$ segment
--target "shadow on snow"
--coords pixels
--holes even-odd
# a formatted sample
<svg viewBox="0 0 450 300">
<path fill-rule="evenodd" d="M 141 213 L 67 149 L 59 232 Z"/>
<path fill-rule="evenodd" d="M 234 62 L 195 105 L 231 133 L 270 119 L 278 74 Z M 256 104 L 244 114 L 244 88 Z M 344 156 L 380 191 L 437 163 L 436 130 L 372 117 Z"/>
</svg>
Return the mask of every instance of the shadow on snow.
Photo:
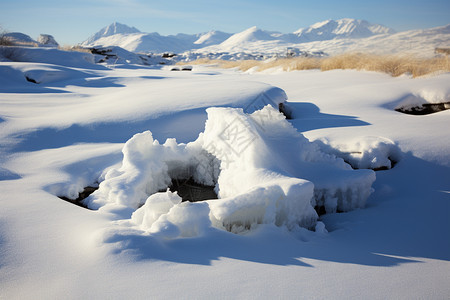
<svg viewBox="0 0 450 300">
<path fill-rule="evenodd" d="M 289 102 L 289 105 L 292 109 L 293 113 L 292 118 L 290 121 L 299 132 L 305 132 L 310 130 L 326 128 L 342 127 L 357 126 L 362 126 L 371 125 L 368 123 L 360 120 L 355 117 L 351 116 L 339 115 L 327 114 L 321 113 L 319 107 L 312 103 L 305 102 L 297 103 L 293 103 Z"/>
<path fill-rule="evenodd" d="M 148 130 L 152 131 L 153 137 L 163 143 L 168 138 L 176 138 L 178 142 L 186 143 L 195 140 L 200 132 L 204 131 L 204 126 L 207 116 L 204 108 L 190 110 L 173 113 L 153 119 L 130 122 L 96 123 L 85 125 L 81 125 L 75 124 L 65 129 L 49 128 L 37 129 L 39 130 L 23 134 L 13 137 L 22 141 L 12 147 L 14 152 L 23 151 L 35 151 L 44 149 L 64 147 L 79 143 L 124 143 L 135 134 Z"/>
</svg>

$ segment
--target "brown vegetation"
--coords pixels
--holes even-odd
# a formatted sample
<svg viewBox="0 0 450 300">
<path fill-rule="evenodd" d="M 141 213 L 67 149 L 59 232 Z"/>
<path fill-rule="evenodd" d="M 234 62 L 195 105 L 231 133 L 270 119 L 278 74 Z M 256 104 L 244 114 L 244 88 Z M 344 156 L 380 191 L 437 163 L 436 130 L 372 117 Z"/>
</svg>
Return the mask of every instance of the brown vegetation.
<svg viewBox="0 0 450 300">
<path fill-rule="evenodd" d="M 58 49 L 65 51 L 71 51 L 87 53 L 92 53 L 91 50 L 92 49 L 82 47 L 78 45 L 73 46 L 69 45 L 65 45 L 63 46 L 58 46 Z"/>
<path fill-rule="evenodd" d="M 445 54 L 446 55 L 450 55 L 450 48 L 435 48 L 435 53 Z"/>
<path fill-rule="evenodd" d="M 446 72 L 450 71 L 450 62 L 448 56 L 444 56 L 429 58 L 424 58 L 402 55 L 379 55 L 355 53 L 349 53 L 330 57 L 318 58 L 304 57 L 276 59 L 267 61 L 246 60 L 238 61 L 228 61 L 200 59 L 192 63 L 197 64 L 214 64 L 224 68 L 238 68 L 243 71 L 256 67 L 258 71 L 262 71 L 272 68 L 281 68 L 285 71 L 318 69 L 325 71 L 339 69 L 350 69 L 372 71 L 383 72 L 395 76 L 399 76 L 403 74 L 410 74 L 414 77 L 418 77 L 437 72 Z"/>
<path fill-rule="evenodd" d="M 0 27 L 0 46 L 11 46 L 12 44 L 12 43 L 8 36 L 6 36 L 6 32 Z"/>
</svg>

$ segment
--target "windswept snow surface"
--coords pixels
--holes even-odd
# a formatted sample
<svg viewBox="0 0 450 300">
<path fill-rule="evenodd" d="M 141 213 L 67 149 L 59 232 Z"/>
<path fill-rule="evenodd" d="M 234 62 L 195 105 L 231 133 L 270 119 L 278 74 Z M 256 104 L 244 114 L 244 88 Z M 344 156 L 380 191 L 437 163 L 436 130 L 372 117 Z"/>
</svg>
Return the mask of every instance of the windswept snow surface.
<svg viewBox="0 0 450 300">
<path fill-rule="evenodd" d="M 169 68 L 154 68 L 126 64 L 110 69 L 103 65 L 94 65 L 81 54 L 59 53 L 57 49 L 27 49 L 22 62 L 0 62 L 0 298 L 10 299 L 187 298 L 357 298 L 446 299 L 450 294 L 450 151 L 448 135 L 450 110 L 422 116 L 407 115 L 395 111 L 396 106 L 410 104 L 413 96 L 431 103 L 448 98 L 450 73 L 413 79 L 407 76 L 394 78 L 382 73 L 337 70 L 255 74 L 197 66 L 190 72 L 171 72 Z M 197 182 L 215 186 L 219 199 L 193 203 L 183 202 L 179 195 L 167 189 L 169 179 L 192 176 Z M 56 197 L 63 196 L 75 199 L 85 186 L 100 186 L 85 202 L 91 210 L 73 204 Z M 275 108 L 287 98 L 293 119 L 287 121 Z M 318 216 L 312 207 L 323 204 L 325 215 Z M 37 83 L 26 81 L 26 76 L 35 78 Z"/>
</svg>

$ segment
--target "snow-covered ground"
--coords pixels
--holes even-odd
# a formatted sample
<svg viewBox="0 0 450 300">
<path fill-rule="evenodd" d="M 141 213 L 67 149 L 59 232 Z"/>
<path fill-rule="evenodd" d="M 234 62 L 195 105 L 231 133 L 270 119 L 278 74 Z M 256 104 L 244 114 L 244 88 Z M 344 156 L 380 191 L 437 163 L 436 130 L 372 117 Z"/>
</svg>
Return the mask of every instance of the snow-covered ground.
<svg viewBox="0 0 450 300">
<path fill-rule="evenodd" d="M 449 110 L 422 116 L 402 114 L 394 109 L 414 104 L 450 102 L 450 73 L 413 79 L 408 76 L 394 78 L 382 73 L 334 70 L 326 72 L 315 71 L 248 73 L 196 65 L 192 71 L 173 72 L 168 68 L 116 64 L 114 69 L 92 64 L 93 55 L 44 49 L 26 49 L 21 62 L 0 61 L 0 299 L 190 298 L 290 298 L 447 299 L 450 293 L 450 167 Z M 220 199 L 189 203 L 167 189 L 171 179 L 192 176 L 197 182 L 214 186 Z M 62 200 L 58 196 L 76 198 L 84 187 L 99 185 L 99 189 L 83 201 L 87 209 Z M 276 109 L 283 102 L 293 119 L 287 120 Z M 318 216 L 313 206 L 319 206 L 325 214 Z"/>
</svg>

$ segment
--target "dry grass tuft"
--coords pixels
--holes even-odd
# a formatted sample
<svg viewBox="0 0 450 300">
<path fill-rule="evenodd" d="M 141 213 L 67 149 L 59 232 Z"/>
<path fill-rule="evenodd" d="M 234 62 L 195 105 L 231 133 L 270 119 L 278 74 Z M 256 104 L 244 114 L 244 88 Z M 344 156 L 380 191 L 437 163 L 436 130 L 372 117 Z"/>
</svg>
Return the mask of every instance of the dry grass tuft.
<svg viewBox="0 0 450 300">
<path fill-rule="evenodd" d="M 83 48 L 83 47 L 76 45 L 77 46 L 65 45 L 63 46 L 59 46 L 58 49 L 65 51 L 71 51 L 87 53 L 91 53 L 91 50 L 87 48 Z"/>
<path fill-rule="evenodd" d="M 371 71 L 383 72 L 395 77 L 404 74 L 411 74 L 414 78 L 441 71 L 450 71 L 450 66 L 448 56 L 429 58 L 420 58 L 412 56 L 400 55 L 383 55 L 361 54 L 342 54 L 342 55 L 326 58 L 322 61 L 321 68 L 322 71 L 337 69 L 351 69 Z"/>
<path fill-rule="evenodd" d="M 331 57 L 321 58 L 302 57 L 294 58 L 285 58 L 266 61 L 247 60 L 235 61 L 229 61 L 202 59 L 192 62 L 192 64 L 213 64 L 225 68 L 238 68 L 244 72 L 252 68 L 257 68 L 258 71 L 263 71 L 272 68 L 281 68 L 285 71 L 304 70 L 318 69 L 325 71 L 340 69 L 350 69 L 383 72 L 395 77 L 404 74 L 410 74 L 414 77 L 418 77 L 437 72 L 450 72 L 450 64 L 449 57 L 445 56 L 430 58 L 420 58 L 412 56 L 400 55 L 381 55 L 354 53 L 348 53 Z"/>
</svg>

